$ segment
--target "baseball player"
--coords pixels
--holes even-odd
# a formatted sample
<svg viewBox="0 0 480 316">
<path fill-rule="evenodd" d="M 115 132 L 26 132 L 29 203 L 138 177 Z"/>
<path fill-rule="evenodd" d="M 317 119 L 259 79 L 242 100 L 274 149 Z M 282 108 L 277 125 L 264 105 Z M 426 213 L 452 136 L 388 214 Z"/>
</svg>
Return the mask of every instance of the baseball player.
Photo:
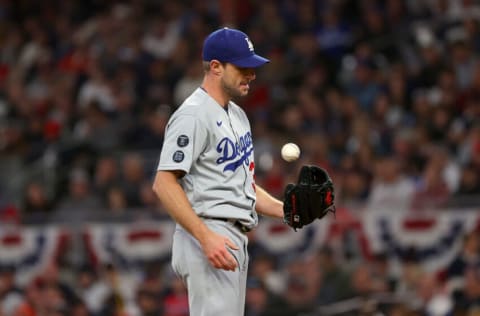
<svg viewBox="0 0 480 316">
<path fill-rule="evenodd" d="M 257 213 L 272 217 L 283 218 L 283 204 L 254 183 L 254 144 L 249 122 L 245 113 L 232 99 L 248 95 L 251 81 L 255 80 L 255 69 L 270 61 L 254 53 L 253 45 L 246 33 L 230 28 L 222 28 L 210 34 L 204 41 L 203 52 L 204 78 L 201 86 L 190 95 L 171 117 L 166 128 L 165 139 L 161 153 L 153 188 L 166 210 L 177 223 L 172 249 L 172 267 L 185 283 L 188 288 L 190 316 L 239 316 L 244 314 L 244 307 L 248 260 L 246 233 L 255 227 L 258 221 Z"/>
</svg>

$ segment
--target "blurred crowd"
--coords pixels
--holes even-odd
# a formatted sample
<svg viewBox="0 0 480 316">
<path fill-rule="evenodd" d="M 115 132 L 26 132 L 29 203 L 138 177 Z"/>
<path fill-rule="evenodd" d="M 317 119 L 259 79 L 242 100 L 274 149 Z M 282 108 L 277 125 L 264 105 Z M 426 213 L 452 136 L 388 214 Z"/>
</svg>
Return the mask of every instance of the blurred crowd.
<svg viewBox="0 0 480 316">
<path fill-rule="evenodd" d="M 170 115 L 202 80 L 201 49 L 205 35 L 222 26 L 236 27 L 249 34 L 257 52 L 272 61 L 259 69 L 249 97 L 239 101 L 251 119 L 255 146 L 257 182 L 277 197 L 281 197 L 285 184 L 295 180 L 299 167 L 306 163 L 321 165 L 330 172 L 335 184 L 337 205 L 356 211 L 364 208 L 386 211 L 473 207 L 480 201 L 480 3 L 476 0 L 335 0 L 271 1 L 206 0 L 56 1 L 0 0 L 0 221 L 25 223 L 80 222 L 91 219 L 165 215 L 151 189 L 151 185 L 163 140 L 164 129 Z M 322 251 L 301 262 L 285 266 L 293 273 L 313 273 L 308 282 L 330 277 L 341 290 L 351 289 L 340 282 L 348 282 L 354 287 L 377 287 L 377 282 L 368 282 L 383 270 L 360 265 L 350 277 L 344 277 L 340 270 L 318 277 L 316 269 L 328 251 Z M 329 302 L 334 300 L 326 287 L 314 287 L 295 280 L 273 293 L 298 303 L 312 297 L 300 291 L 302 287 Z M 71 297 L 39 280 L 21 292 L 24 300 L 42 303 Z M 145 312 L 141 315 L 184 315 L 185 295 L 173 279 L 162 290 L 162 297 L 176 307 L 162 314 Z M 249 302 L 256 306 L 265 306 L 271 289 L 257 276 L 249 281 Z M 301 157 L 295 164 L 282 161 L 279 154 L 281 144 L 295 141 L 303 151 Z M 82 299 L 75 299 L 74 309 L 57 315 L 109 315 Z M 109 282 L 108 272 L 85 269 L 85 279 L 72 283 L 79 289 L 84 282 Z M 147 290 L 134 294 L 140 305 L 156 306 L 160 302 Z M 278 268 L 267 257 L 253 266 L 253 271 Z M 436 290 L 437 279 L 425 274 L 425 280 L 414 275 L 412 279 Z M 472 280 L 468 306 L 478 304 L 479 290 Z M 280 315 L 280 311 L 266 313 L 250 305 L 247 316 Z M 381 275 L 377 290 L 393 289 L 387 278 Z M 467 261 L 479 261 L 477 248 Z M 20 315 L 45 315 L 24 310 Z M 478 277 L 471 270 L 465 271 L 473 280 Z M 395 315 L 411 315 L 399 308 Z M 0 287 L 0 298 L 5 288 L 3 280 Z M 410 285 L 402 283 L 401 288 L 406 291 Z M 2 279 L 12 271 L 5 269 Z"/>
<path fill-rule="evenodd" d="M 379 209 L 396 205 L 400 210 L 444 207 L 454 200 L 454 205 L 473 205 L 480 191 L 480 98 L 480 67 L 477 60 L 480 47 L 478 2 L 473 0 L 389 1 L 247 1 L 96 1 L 34 2 L 25 0 L 1 3 L 0 96 L 0 204 L 7 214 L 16 213 L 21 217 L 39 213 L 55 219 L 78 209 L 102 209 L 109 213 L 121 214 L 131 210 L 159 208 L 149 188 L 162 144 L 165 124 L 171 113 L 202 80 L 201 51 L 203 40 L 210 31 L 225 25 L 238 27 L 250 35 L 257 51 L 271 59 L 271 63 L 260 69 L 249 98 L 239 101 L 251 118 L 255 137 L 258 182 L 279 197 L 286 183 L 293 180 L 301 163 L 314 163 L 325 167 L 332 173 L 337 189 L 337 203 L 348 206 L 360 204 Z M 303 158 L 293 165 L 279 160 L 279 146 L 288 141 L 299 143 Z"/>
<path fill-rule="evenodd" d="M 325 316 L 454 316 L 475 316 L 479 314 L 480 283 L 479 271 L 480 232 L 476 231 L 465 235 L 464 244 L 450 264 L 441 271 L 436 273 L 425 270 L 419 262 L 418 257 L 414 250 L 406 252 L 399 265 L 394 264 L 385 253 L 377 253 L 367 262 L 362 258 L 346 253 L 341 254 L 332 247 L 325 246 L 300 258 L 275 258 L 263 253 L 252 261 L 248 284 L 246 312 L 246 316 L 283 316 L 296 315 Z"/>
</svg>

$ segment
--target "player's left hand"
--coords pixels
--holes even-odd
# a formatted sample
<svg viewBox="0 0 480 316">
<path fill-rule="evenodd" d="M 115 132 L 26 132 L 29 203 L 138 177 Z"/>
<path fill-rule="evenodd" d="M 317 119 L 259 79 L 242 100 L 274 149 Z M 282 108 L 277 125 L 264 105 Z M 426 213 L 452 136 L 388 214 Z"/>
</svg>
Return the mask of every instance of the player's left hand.
<svg viewBox="0 0 480 316">
<path fill-rule="evenodd" d="M 327 171 L 317 166 L 304 165 L 301 169 L 297 184 L 288 184 L 285 189 L 284 198 L 284 222 L 296 230 L 297 229 L 309 224 L 316 219 L 321 219 L 330 211 L 335 212 L 334 199 L 334 187 L 330 177 Z"/>
</svg>

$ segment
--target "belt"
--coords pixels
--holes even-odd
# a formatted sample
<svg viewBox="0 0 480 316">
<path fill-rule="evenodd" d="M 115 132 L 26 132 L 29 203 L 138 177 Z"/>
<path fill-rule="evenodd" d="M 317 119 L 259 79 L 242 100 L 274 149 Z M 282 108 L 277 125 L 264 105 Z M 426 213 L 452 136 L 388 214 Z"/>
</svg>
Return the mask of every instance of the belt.
<svg viewBox="0 0 480 316">
<path fill-rule="evenodd" d="M 242 224 L 239 220 L 227 218 L 211 217 L 202 217 L 208 219 L 209 219 L 222 221 L 231 223 L 242 232 L 245 233 L 252 231 L 250 230 L 252 229 Z"/>
</svg>

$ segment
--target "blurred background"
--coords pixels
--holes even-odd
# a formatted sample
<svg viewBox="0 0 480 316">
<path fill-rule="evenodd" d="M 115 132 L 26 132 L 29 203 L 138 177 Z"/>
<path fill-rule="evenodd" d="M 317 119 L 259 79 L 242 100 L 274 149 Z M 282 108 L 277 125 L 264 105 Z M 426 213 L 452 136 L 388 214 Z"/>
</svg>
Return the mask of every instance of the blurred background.
<svg viewBox="0 0 480 316">
<path fill-rule="evenodd" d="M 259 228 L 250 233 L 250 275 L 247 286 L 246 316 L 389 315 L 480 316 L 480 63 L 479 0 L 260 0 L 146 0 L 106 1 L 0 0 L 0 316 L 187 316 L 188 304 L 185 289 L 170 269 L 169 258 L 173 224 L 151 190 L 168 117 L 202 81 L 201 48 L 205 35 L 222 26 L 236 27 L 249 34 L 257 52 L 272 61 L 258 71 L 249 96 L 239 102 L 251 120 L 255 145 L 256 181 L 279 199 L 286 184 L 295 181 L 301 164 L 317 164 L 327 169 L 335 182 L 337 213 L 295 233 L 279 221 L 261 218 Z M 299 143 L 303 155 L 293 164 L 280 159 L 280 147 L 287 142 Z"/>
</svg>

